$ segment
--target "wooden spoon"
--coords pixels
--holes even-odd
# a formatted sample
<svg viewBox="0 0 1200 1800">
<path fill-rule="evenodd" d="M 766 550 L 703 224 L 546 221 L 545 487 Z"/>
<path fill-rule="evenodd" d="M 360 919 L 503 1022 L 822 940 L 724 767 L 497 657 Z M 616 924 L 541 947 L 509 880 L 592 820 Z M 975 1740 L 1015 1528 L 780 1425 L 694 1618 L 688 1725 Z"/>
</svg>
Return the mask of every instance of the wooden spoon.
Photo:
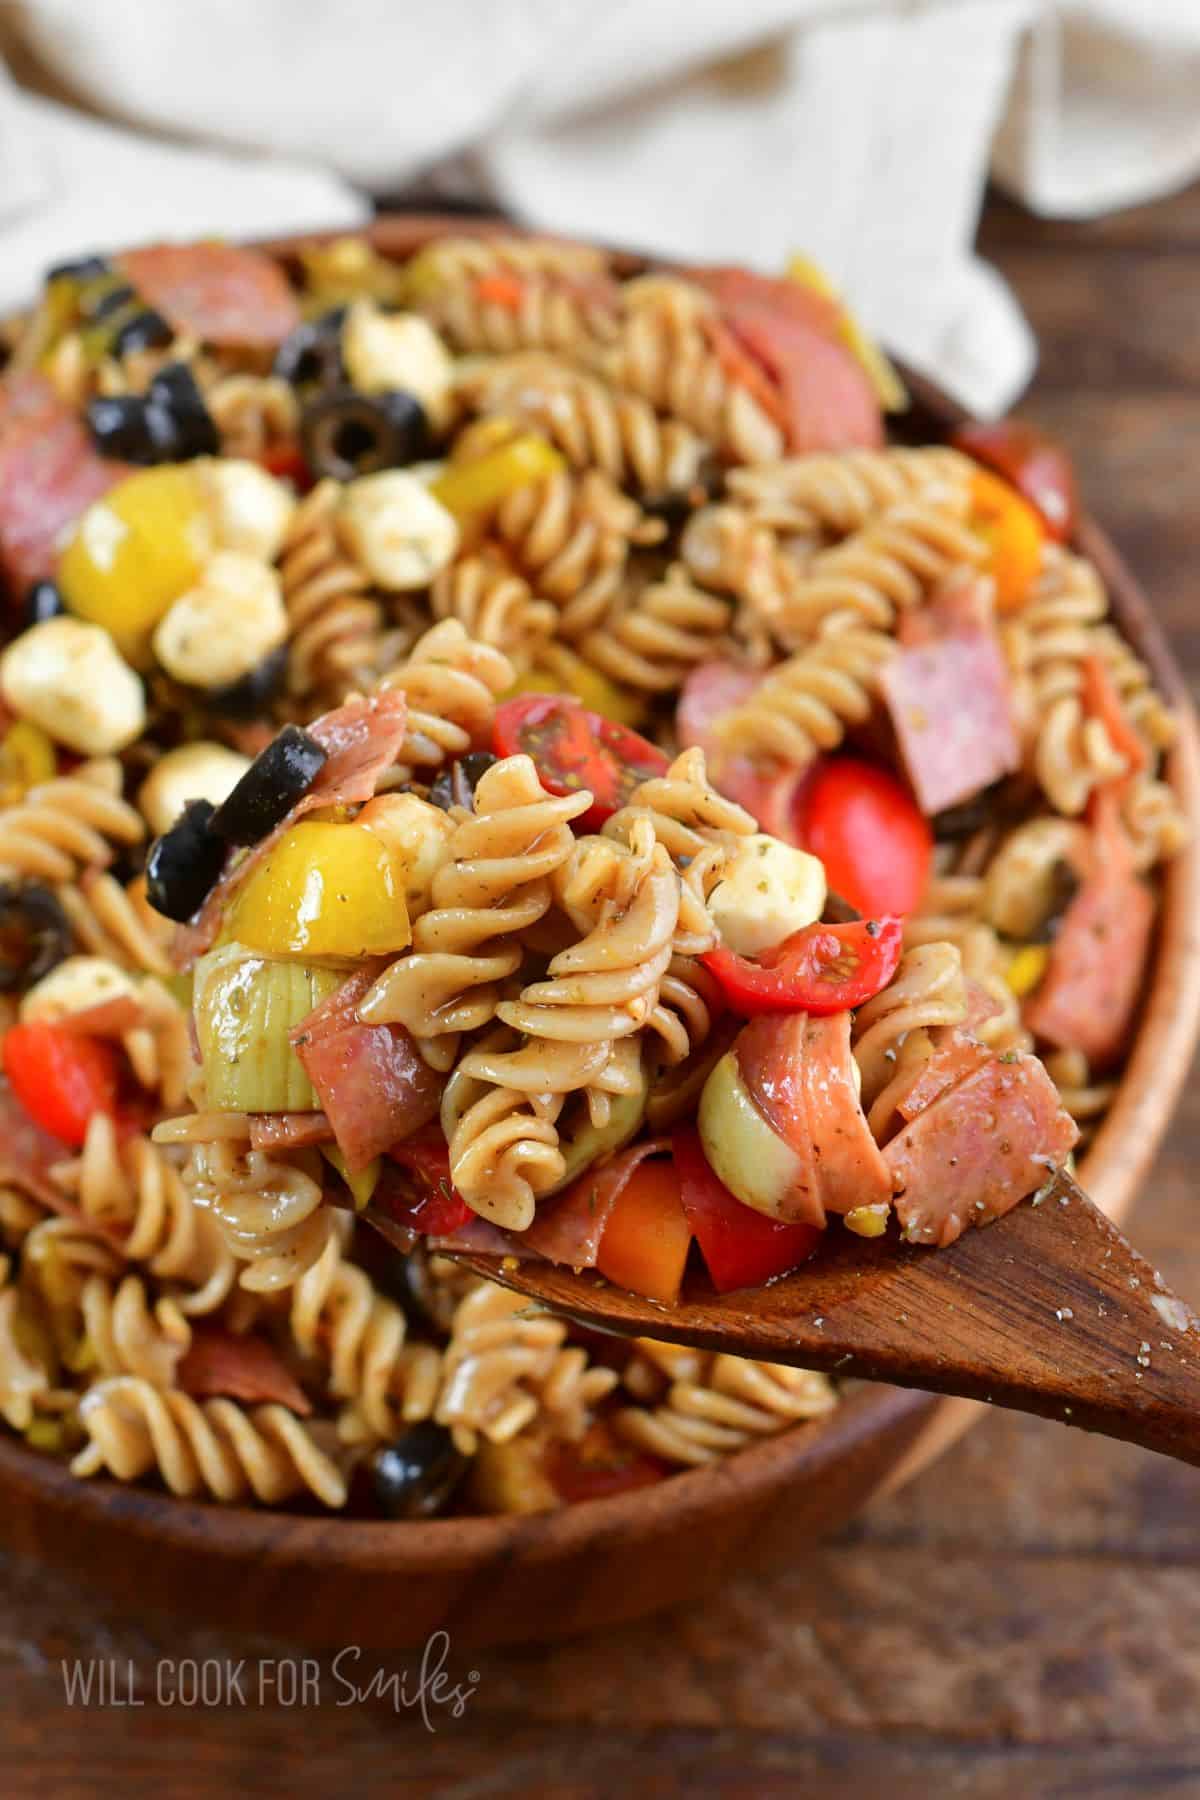
<svg viewBox="0 0 1200 1800">
<path fill-rule="evenodd" d="M 677 1306 L 663 1306 L 609 1285 L 592 1271 L 575 1272 L 555 1264 L 454 1252 L 456 1258 L 478 1272 L 590 1328 L 659 1339 L 985 1401 L 1063 1421 L 1200 1465 L 1200 1321 L 1067 1175 L 1059 1174 L 1037 1202 L 1022 1204 L 993 1226 L 970 1231 L 945 1251 L 906 1246 L 896 1235 L 869 1242 L 836 1228 L 811 1263 L 765 1287 L 716 1296 L 703 1278 L 690 1279 Z"/>
</svg>

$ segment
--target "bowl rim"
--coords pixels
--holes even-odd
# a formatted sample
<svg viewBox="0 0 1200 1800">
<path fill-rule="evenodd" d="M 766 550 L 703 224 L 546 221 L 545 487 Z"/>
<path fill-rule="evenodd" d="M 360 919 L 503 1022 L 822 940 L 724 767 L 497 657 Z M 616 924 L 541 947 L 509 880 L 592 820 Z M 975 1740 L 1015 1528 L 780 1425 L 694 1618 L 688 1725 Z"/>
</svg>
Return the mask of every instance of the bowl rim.
<svg viewBox="0 0 1200 1800">
<path fill-rule="evenodd" d="M 465 1515 L 426 1521 L 365 1520 L 178 1498 L 167 1492 L 103 1478 L 83 1480 L 72 1475 L 68 1465 L 27 1447 L 21 1439 L 0 1432 L 0 1486 L 21 1491 L 39 1507 L 69 1514 L 79 1526 L 123 1524 L 134 1537 L 229 1562 L 262 1556 L 277 1566 L 328 1568 L 331 1554 L 359 1572 L 454 1571 L 491 1559 L 551 1562 L 603 1539 L 676 1531 L 708 1513 L 734 1483 L 743 1494 L 770 1492 L 803 1477 L 814 1478 L 884 1429 L 957 1408 L 965 1422 L 983 1411 L 980 1405 L 881 1384 L 864 1384 L 847 1395 L 827 1419 L 788 1428 L 713 1463 L 676 1472 L 652 1486 L 563 1506 L 551 1514 Z M 1081 1166 L 1081 1175 L 1098 1205 L 1120 1218 L 1128 1210 L 1166 1129 L 1200 1031 L 1200 946 L 1194 921 L 1200 918 L 1200 727 L 1185 678 L 1138 582 L 1099 525 L 1084 513 L 1075 542 L 1100 570 L 1118 622 L 1180 716 L 1179 737 L 1167 759 L 1166 775 L 1197 831 L 1190 845 L 1165 868 L 1151 981 L 1113 1103 Z M 314 230 L 258 240 L 258 246 L 287 261 L 304 245 L 364 236 L 385 255 L 405 255 L 436 235 L 507 235 L 522 230 L 508 221 L 462 214 L 395 213 L 355 229 Z M 933 420 L 931 435 L 944 435 L 968 416 L 932 382 L 904 369 L 916 410 Z M 664 261 L 638 252 L 613 251 L 622 272 Z M 921 1465 L 919 1454 L 898 1458 L 907 1475 Z M 587 242 L 554 233 L 544 234 L 564 243 Z"/>
</svg>

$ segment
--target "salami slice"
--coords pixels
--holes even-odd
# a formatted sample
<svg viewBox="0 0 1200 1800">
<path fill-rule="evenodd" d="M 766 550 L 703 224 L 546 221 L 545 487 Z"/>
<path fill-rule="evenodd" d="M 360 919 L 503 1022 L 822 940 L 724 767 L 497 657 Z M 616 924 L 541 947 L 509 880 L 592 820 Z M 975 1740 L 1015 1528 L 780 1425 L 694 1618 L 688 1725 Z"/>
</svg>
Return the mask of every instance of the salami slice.
<svg viewBox="0 0 1200 1800">
<path fill-rule="evenodd" d="M 53 575 L 61 542 L 85 509 L 130 471 L 126 464 L 99 456 L 82 422 L 38 374 L 23 374 L 0 384 L 0 565 L 13 596 L 20 597 L 31 582 Z"/>
<path fill-rule="evenodd" d="M 299 309 L 282 268 L 263 252 L 214 242 L 156 245 L 124 253 L 118 265 L 149 305 L 162 314 L 177 331 L 189 333 L 209 344 L 228 347 L 267 348 L 277 347 L 300 321 Z"/>
</svg>

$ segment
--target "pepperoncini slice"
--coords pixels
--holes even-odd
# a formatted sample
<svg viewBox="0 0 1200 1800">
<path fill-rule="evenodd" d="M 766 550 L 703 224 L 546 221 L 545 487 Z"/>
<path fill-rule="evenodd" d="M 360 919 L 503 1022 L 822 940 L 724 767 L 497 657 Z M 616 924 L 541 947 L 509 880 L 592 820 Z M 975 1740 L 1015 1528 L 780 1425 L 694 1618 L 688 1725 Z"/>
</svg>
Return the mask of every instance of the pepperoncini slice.
<svg viewBox="0 0 1200 1800">
<path fill-rule="evenodd" d="M 355 1174 L 348 1170 L 343 1153 L 336 1145 L 324 1144 L 320 1147 L 322 1155 L 344 1180 L 353 1198 L 356 1211 L 361 1211 L 370 1201 L 381 1172 L 382 1159 L 378 1156 Z"/>
<path fill-rule="evenodd" d="M 573 695 L 591 710 L 624 725 L 637 726 L 646 716 L 646 706 L 641 697 L 630 690 L 622 688 L 601 671 L 565 646 L 556 644 L 545 647 L 535 664 L 521 675 L 511 691 L 515 694 L 528 693 L 564 693 Z"/>
<path fill-rule="evenodd" d="M 108 630 L 127 659 L 136 666 L 147 666 L 151 633 L 174 601 L 197 580 L 213 548 L 212 528 L 201 485 L 194 472 L 186 466 L 166 465 L 141 470 L 126 478 L 86 509 L 63 551 L 57 571 L 58 584 L 69 611 Z"/>
<path fill-rule="evenodd" d="M 238 890 L 225 929 L 231 939 L 267 955 L 352 960 L 404 950 L 411 937 L 405 896 L 406 868 L 379 836 L 357 824 L 305 821 L 293 826 L 255 867 Z"/>
<path fill-rule="evenodd" d="M 1005 980 L 1011 992 L 1018 998 L 1025 998 L 1039 985 L 1045 973 L 1049 957 L 1049 947 L 1044 945 L 1027 945 L 1016 951 L 1005 971 Z"/>
<path fill-rule="evenodd" d="M 429 491 L 461 522 L 498 505 L 506 496 L 520 488 L 558 473 L 565 466 L 563 457 L 548 441 L 535 433 L 529 432 L 513 437 L 496 449 L 465 463 L 451 463 L 429 485 Z"/>
</svg>

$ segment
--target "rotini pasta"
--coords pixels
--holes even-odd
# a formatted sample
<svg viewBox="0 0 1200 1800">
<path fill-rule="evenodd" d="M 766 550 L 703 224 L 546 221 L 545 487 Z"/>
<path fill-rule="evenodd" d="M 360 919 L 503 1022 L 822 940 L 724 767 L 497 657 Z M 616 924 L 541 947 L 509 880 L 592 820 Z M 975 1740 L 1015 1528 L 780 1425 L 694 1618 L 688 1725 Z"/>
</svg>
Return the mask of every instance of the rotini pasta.
<svg viewBox="0 0 1200 1800">
<path fill-rule="evenodd" d="M 894 640 L 883 631 L 849 623 L 828 632 L 807 648 L 798 651 L 769 673 L 742 704 L 732 709 L 719 723 L 718 734 L 722 747 L 728 752 L 804 766 L 819 752 L 837 748 L 849 724 L 862 724 L 870 715 L 874 680 L 883 663 L 894 653 Z"/>
<path fill-rule="evenodd" d="M 687 1372 L 672 1379 L 665 1395 L 656 1405 L 624 1406 L 614 1413 L 614 1427 L 621 1436 L 640 1449 L 679 1466 L 701 1466 L 780 1429 L 781 1421 L 795 1423 L 819 1419 L 833 1409 L 837 1399 L 828 1378 L 818 1373 L 726 1355 L 705 1356 L 693 1354 L 683 1363 Z M 642 1339 L 638 1342 L 644 1356 L 650 1347 Z"/>
<path fill-rule="evenodd" d="M 290 692 L 301 696 L 322 688 L 340 698 L 368 672 L 382 632 L 383 610 L 371 592 L 371 580 L 338 538 L 337 525 L 340 488 L 334 480 L 320 482 L 298 505 L 289 523 L 278 564 L 289 622 L 288 679 Z"/>
<path fill-rule="evenodd" d="M 466 753 L 474 742 L 484 740 L 490 728 L 497 698 L 515 683 L 515 670 L 498 649 L 471 641 L 459 620 L 447 619 L 432 627 L 416 643 L 406 660 L 385 674 L 380 686 L 404 692 L 409 704 L 408 731 L 401 752 L 402 761 L 423 769 L 437 768 L 446 760 Z"/>
</svg>

